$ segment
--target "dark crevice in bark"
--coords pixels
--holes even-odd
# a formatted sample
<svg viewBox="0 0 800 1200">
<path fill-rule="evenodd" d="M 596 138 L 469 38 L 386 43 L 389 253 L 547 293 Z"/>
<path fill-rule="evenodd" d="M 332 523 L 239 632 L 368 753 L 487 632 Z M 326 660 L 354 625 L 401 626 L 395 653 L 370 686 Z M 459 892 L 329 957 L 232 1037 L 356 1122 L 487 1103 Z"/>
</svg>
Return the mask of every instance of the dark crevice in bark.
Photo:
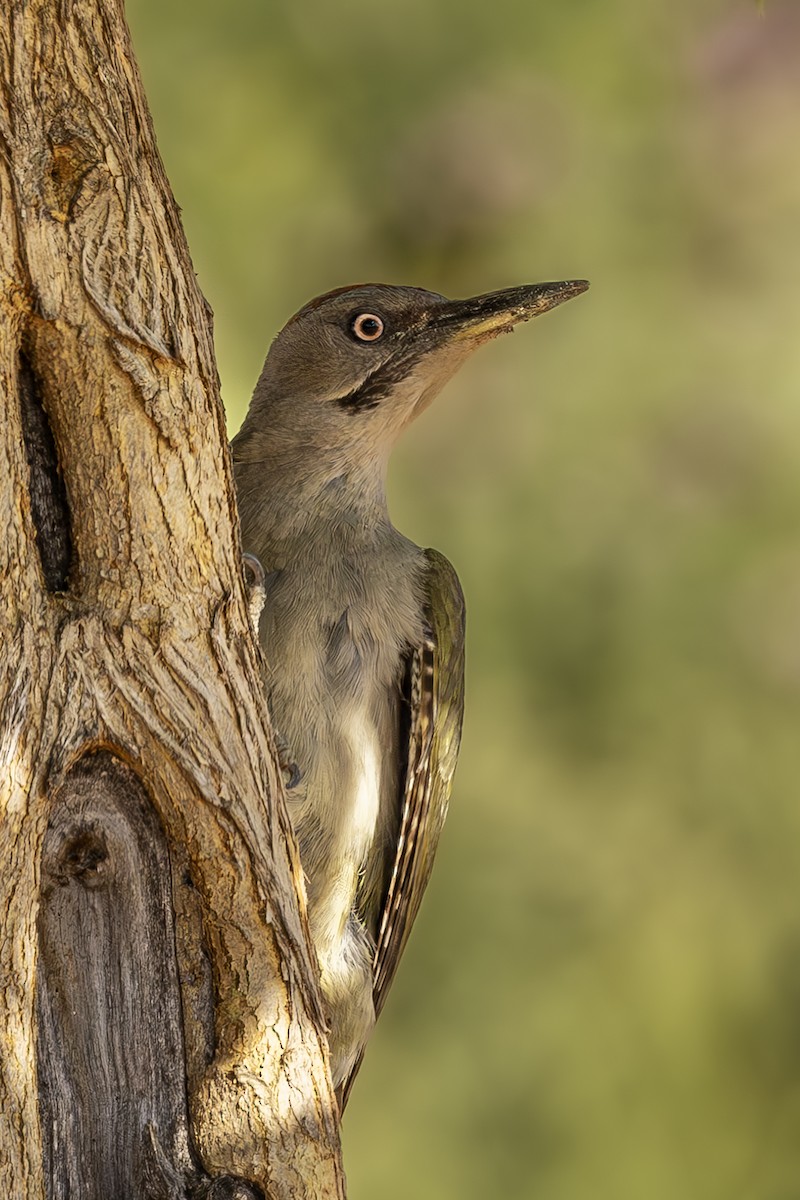
<svg viewBox="0 0 800 1200">
<path fill-rule="evenodd" d="M 176 938 L 181 975 L 181 990 L 184 1016 L 185 1046 L 189 1081 L 192 1085 L 201 1078 L 212 1061 L 216 1050 L 215 1033 L 215 995 L 212 963 L 204 926 L 202 900 L 195 886 L 191 871 L 186 865 L 186 852 L 184 846 L 173 847 L 173 880 L 172 885 L 176 924 Z"/>
<path fill-rule="evenodd" d="M 37 534 L 37 544 L 46 586 L 50 592 L 66 591 L 72 556 L 69 507 L 55 443 L 42 397 L 40 383 L 26 354 L 20 351 L 17 374 L 23 436 L 29 469 L 31 511 Z"/>
<path fill-rule="evenodd" d="M 37 973 L 38 1075 L 47 1200 L 224 1200 L 253 1200 L 261 1194 L 250 1185 L 227 1177 L 211 1181 L 203 1171 L 191 1146 L 185 1083 L 186 1070 L 167 843 L 156 814 L 137 775 L 108 752 L 83 757 L 59 791 L 44 840 L 41 867 L 41 904 L 38 921 L 39 965 Z"/>
<path fill-rule="evenodd" d="M 256 1186 L 231 1176 L 226 1176 L 210 1181 L 204 1182 L 189 1191 L 189 1200 L 264 1200 L 264 1193 Z"/>
</svg>

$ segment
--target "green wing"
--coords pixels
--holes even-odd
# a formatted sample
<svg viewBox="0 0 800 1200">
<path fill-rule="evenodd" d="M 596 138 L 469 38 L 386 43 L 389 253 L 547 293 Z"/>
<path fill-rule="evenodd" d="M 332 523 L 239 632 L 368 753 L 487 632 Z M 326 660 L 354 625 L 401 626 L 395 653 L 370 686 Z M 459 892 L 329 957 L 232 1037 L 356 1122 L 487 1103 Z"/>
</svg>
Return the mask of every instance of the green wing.
<svg viewBox="0 0 800 1200">
<path fill-rule="evenodd" d="M 464 663 L 465 607 L 458 576 L 446 558 L 431 548 L 425 552 L 427 561 L 427 629 L 421 644 L 409 651 L 404 696 L 407 766 L 401 786 L 401 814 L 393 868 L 380 917 L 373 967 L 375 1016 L 380 1014 L 429 879 L 441 831 L 445 820 L 460 743 L 464 703 Z M 361 1055 L 340 1091 L 340 1105 L 343 1110 L 361 1061 Z"/>
<path fill-rule="evenodd" d="M 374 997 L 376 1016 L 380 1013 L 429 880 L 441 831 L 445 820 L 460 743 L 464 701 L 464 658 L 465 612 L 463 595 L 456 573 L 445 557 L 430 548 L 427 552 L 427 631 L 421 645 L 413 649 L 409 657 L 406 689 L 408 745 L 406 771 L 402 794 L 401 819 L 393 869 L 381 916 L 374 960 Z"/>
</svg>

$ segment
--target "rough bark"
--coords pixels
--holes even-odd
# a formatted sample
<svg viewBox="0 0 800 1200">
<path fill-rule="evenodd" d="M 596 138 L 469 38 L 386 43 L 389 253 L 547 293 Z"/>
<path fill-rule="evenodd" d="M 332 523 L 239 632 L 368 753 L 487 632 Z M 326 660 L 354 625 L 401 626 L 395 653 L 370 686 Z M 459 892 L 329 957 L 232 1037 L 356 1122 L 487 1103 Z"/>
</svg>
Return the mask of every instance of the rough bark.
<svg viewBox="0 0 800 1200">
<path fill-rule="evenodd" d="M 4 0 L 0 24 L 0 694 L 0 1194 L 8 1198 L 242 1196 L 264 1193 L 277 1199 L 344 1196 L 336 1111 L 296 860 L 262 696 L 258 653 L 250 634 L 209 314 L 197 288 L 177 212 L 163 173 L 119 0 Z"/>
</svg>

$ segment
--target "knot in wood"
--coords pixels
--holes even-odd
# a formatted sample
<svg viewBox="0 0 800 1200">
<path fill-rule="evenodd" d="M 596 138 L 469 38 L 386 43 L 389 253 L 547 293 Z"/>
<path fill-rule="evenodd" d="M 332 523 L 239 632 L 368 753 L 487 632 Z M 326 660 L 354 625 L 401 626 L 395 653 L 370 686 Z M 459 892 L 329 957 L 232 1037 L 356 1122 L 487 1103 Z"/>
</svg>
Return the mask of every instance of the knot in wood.
<svg viewBox="0 0 800 1200">
<path fill-rule="evenodd" d="M 79 137 L 56 141 L 51 147 L 50 156 L 43 182 L 44 199 L 51 216 L 62 222 L 68 221 L 73 214 L 75 205 L 87 175 L 97 163 L 97 156 L 91 153 L 90 147 Z"/>
<path fill-rule="evenodd" d="M 74 880 L 90 890 L 108 885 L 110 872 L 109 851 L 104 837 L 100 831 L 92 827 L 86 827 L 76 831 L 72 831 L 60 849 L 51 867 L 52 876 L 62 887 Z"/>
</svg>

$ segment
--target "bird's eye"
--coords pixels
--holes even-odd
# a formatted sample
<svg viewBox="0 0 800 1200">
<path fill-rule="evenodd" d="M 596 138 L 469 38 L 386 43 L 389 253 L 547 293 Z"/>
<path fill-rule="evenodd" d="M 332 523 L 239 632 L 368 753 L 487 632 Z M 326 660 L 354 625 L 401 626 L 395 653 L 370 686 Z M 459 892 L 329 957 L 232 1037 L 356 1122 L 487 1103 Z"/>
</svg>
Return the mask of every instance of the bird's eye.
<svg viewBox="0 0 800 1200">
<path fill-rule="evenodd" d="M 378 340 L 384 332 L 384 321 L 378 316 L 371 313 L 362 313 L 353 318 L 351 325 L 352 333 L 358 340 L 372 342 Z"/>
</svg>

